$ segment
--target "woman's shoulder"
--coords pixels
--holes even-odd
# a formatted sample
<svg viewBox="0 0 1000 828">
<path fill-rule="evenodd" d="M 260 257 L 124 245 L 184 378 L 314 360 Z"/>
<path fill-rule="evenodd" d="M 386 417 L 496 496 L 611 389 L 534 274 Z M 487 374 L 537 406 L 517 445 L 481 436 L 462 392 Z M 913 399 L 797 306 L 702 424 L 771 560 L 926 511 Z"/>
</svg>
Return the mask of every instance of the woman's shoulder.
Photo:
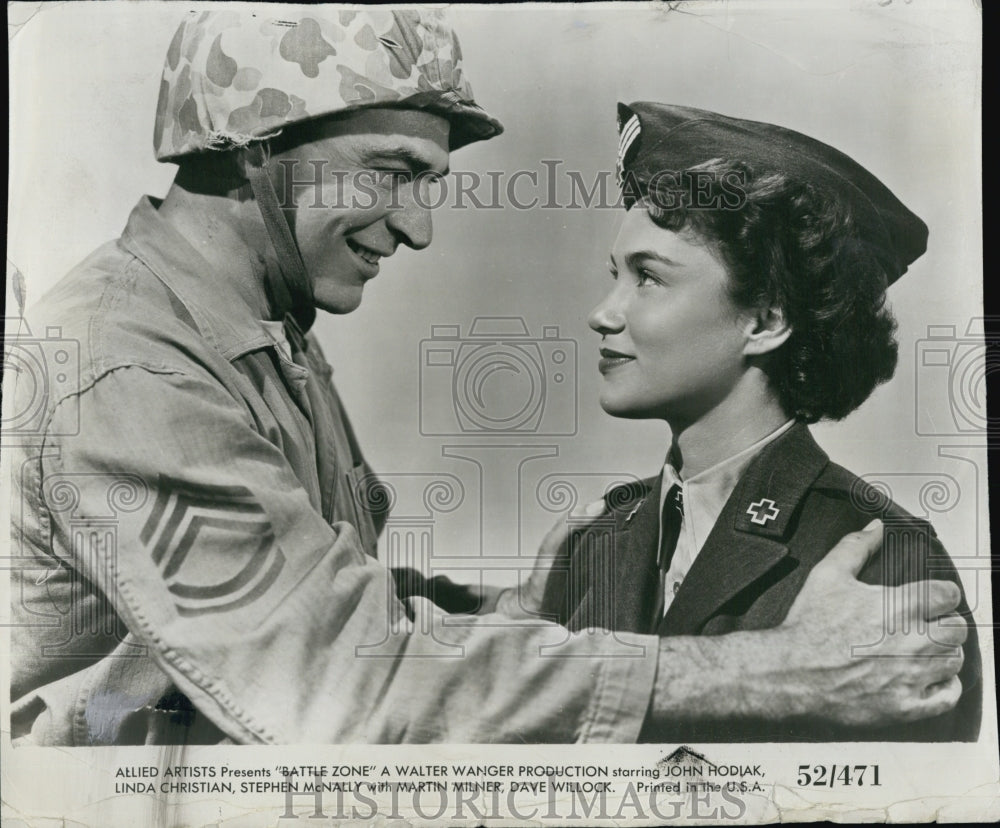
<svg viewBox="0 0 1000 828">
<path fill-rule="evenodd" d="M 883 522 L 883 543 L 858 576 L 867 583 L 897 584 L 929 577 L 947 579 L 960 583 L 955 565 L 928 519 L 912 513 L 895 501 L 879 481 L 866 479 L 831 461 L 816 479 L 805 500 L 797 531 L 790 541 L 791 546 L 807 557 L 825 557 L 828 545 L 850 532 L 861 530 L 876 518 Z"/>
<path fill-rule="evenodd" d="M 919 528 L 934 535 L 933 527 L 927 519 L 914 515 L 893 499 L 884 482 L 860 476 L 840 465 L 831 461 L 825 467 L 812 486 L 813 493 L 838 505 L 842 512 L 864 522 L 863 526 L 876 518 L 894 526 Z"/>
</svg>

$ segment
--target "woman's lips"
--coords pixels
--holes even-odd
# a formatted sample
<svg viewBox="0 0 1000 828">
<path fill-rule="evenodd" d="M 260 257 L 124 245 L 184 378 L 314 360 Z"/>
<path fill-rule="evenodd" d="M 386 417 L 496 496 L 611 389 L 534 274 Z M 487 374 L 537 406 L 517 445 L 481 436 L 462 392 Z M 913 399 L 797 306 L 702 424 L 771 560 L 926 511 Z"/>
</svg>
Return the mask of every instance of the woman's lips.
<svg viewBox="0 0 1000 828">
<path fill-rule="evenodd" d="M 609 349 L 600 349 L 601 357 L 598 367 L 601 374 L 605 374 L 634 360 L 634 357 Z"/>
</svg>

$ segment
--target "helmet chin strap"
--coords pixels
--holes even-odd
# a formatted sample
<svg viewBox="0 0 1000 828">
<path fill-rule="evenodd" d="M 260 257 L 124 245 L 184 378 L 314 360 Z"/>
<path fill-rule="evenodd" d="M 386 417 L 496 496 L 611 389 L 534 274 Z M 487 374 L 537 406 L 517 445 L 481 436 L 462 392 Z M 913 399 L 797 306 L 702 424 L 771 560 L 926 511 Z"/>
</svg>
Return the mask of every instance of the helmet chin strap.
<svg viewBox="0 0 1000 828">
<path fill-rule="evenodd" d="M 280 273 L 273 273 L 269 267 L 265 286 L 276 317 L 281 319 L 290 314 L 303 332 L 308 330 L 314 322 L 316 313 L 312 285 L 289 225 L 281 210 L 275 190 L 269 176 L 269 151 L 264 142 L 255 142 L 246 148 L 246 173 L 278 261 Z"/>
</svg>

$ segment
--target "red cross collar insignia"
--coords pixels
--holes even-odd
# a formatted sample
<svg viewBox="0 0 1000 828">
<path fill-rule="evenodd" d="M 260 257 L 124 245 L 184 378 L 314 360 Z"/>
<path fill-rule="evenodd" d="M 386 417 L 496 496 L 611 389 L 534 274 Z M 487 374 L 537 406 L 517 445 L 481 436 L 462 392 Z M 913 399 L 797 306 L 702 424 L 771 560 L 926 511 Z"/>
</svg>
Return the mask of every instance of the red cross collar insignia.
<svg viewBox="0 0 1000 828">
<path fill-rule="evenodd" d="M 763 526 L 767 524 L 768 521 L 776 519 L 780 513 L 780 510 L 772 499 L 763 498 L 747 507 L 746 513 L 750 516 L 751 523 Z"/>
</svg>

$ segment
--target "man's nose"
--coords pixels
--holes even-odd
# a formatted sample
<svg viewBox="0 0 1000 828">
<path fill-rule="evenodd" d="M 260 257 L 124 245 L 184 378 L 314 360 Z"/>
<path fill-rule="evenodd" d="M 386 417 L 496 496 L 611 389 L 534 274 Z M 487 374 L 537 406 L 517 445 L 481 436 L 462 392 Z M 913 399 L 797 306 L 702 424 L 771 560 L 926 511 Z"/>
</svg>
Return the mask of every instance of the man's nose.
<svg viewBox="0 0 1000 828">
<path fill-rule="evenodd" d="M 388 213 L 386 221 L 391 230 L 398 236 L 400 241 L 410 247 L 419 250 L 427 247 L 431 242 L 433 233 L 431 212 L 426 202 L 418 197 L 414 187 L 403 187 L 399 197 L 400 203 Z"/>
<path fill-rule="evenodd" d="M 612 289 L 605 297 L 592 311 L 588 319 L 588 323 L 591 328 L 602 335 L 606 335 L 622 331 L 625 326 L 624 316 L 616 296 L 616 290 Z"/>
</svg>

